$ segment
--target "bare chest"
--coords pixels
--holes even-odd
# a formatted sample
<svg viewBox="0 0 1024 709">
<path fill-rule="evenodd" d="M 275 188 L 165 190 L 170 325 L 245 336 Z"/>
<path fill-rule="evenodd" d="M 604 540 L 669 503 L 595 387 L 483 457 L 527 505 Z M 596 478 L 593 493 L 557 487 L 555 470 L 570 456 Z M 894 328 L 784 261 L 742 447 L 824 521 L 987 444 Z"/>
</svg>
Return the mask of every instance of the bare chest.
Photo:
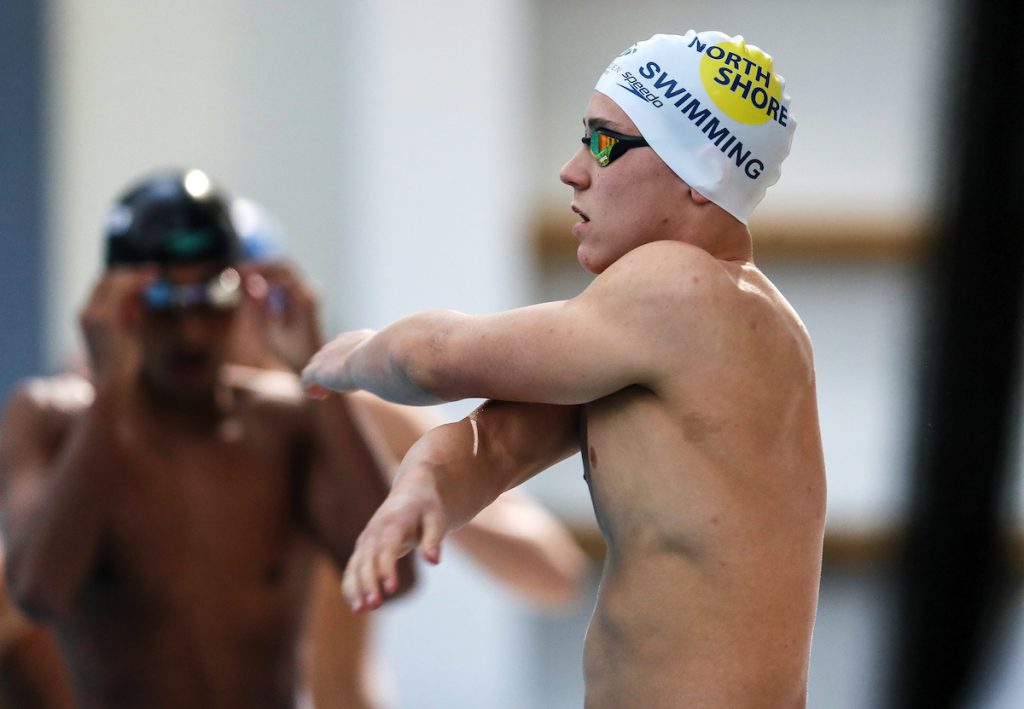
<svg viewBox="0 0 1024 709">
<path fill-rule="evenodd" d="M 647 389 L 631 387 L 585 406 L 581 436 L 581 451 L 585 474 L 598 522 L 613 551 L 616 544 L 631 542 L 654 527 L 678 523 L 682 517 L 690 515 L 688 500 L 701 495 L 702 477 L 699 472 L 699 447 L 694 440 L 705 434 L 700 423 L 694 422 L 692 428 L 665 409 L 665 403 Z"/>
<path fill-rule="evenodd" d="M 121 591 L 152 600 L 157 606 L 189 605 L 197 596 L 231 605 L 245 589 L 276 588 L 294 572 L 302 548 L 300 494 L 304 475 L 303 462 L 288 438 L 268 431 L 243 430 L 231 435 L 189 436 L 138 435 L 118 457 L 120 488 L 104 543 L 111 582 Z"/>
</svg>

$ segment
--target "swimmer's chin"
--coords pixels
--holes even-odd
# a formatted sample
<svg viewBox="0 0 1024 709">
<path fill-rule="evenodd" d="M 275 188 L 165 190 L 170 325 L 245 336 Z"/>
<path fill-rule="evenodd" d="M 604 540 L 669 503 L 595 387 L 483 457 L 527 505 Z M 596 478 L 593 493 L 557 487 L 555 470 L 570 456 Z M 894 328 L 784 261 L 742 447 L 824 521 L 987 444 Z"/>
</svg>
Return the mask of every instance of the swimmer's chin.
<svg viewBox="0 0 1024 709">
<path fill-rule="evenodd" d="M 594 274 L 598 275 L 605 270 L 608 264 L 601 264 L 595 261 L 588 253 L 586 244 L 582 243 L 577 247 L 577 260 L 584 269 Z"/>
</svg>

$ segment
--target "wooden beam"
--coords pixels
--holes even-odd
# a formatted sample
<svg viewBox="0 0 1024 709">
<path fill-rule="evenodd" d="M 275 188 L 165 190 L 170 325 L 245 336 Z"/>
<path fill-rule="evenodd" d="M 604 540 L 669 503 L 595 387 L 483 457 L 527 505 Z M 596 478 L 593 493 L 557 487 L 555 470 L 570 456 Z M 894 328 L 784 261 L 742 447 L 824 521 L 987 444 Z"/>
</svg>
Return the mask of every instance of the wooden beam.
<svg viewBox="0 0 1024 709">
<path fill-rule="evenodd" d="M 831 528 L 826 530 L 823 548 L 823 565 L 827 568 L 876 568 L 883 565 L 894 563 L 898 560 L 898 553 L 903 543 L 903 530 L 896 526 L 863 529 Z M 574 525 L 569 529 L 577 542 L 592 561 L 599 566 L 603 561 L 606 545 L 597 528 L 583 525 Z M 1024 529 L 1020 529 L 1011 538 L 1011 566 L 1015 573 L 1024 575 Z"/>
<path fill-rule="evenodd" d="M 784 218 L 776 215 L 753 219 L 750 226 L 757 259 L 818 260 L 913 260 L 919 258 L 927 246 L 933 228 L 923 220 L 908 217 L 902 219 L 866 216 L 861 218 L 805 214 Z M 557 214 L 552 212 L 543 213 L 535 224 L 533 235 L 534 252 L 540 263 L 555 263 L 575 259 L 577 243 L 571 233 L 571 228 L 576 219 L 571 213 L 561 209 Z"/>
</svg>

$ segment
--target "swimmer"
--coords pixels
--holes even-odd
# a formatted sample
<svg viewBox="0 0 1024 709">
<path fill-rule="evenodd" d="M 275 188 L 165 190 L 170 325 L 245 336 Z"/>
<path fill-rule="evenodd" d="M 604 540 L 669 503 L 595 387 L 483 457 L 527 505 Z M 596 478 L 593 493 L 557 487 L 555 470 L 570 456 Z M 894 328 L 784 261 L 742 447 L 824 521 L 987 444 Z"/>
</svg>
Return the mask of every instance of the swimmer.
<svg viewBox="0 0 1024 709">
<path fill-rule="evenodd" d="M 466 553 L 469 559 L 522 601 L 543 612 L 556 612 L 580 598 L 587 575 L 588 561 L 568 530 L 553 516 L 521 490 L 508 491 L 453 535 L 453 541 Z M 309 619 L 304 639 L 305 689 L 316 708 L 368 709 L 389 706 L 389 688 L 379 663 L 370 651 L 369 616 L 352 613 L 340 596 L 340 573 L 327 559 L 317 564 Z M 288 373 L 297 391 L 301 391 L 298 379 L 268 346 L 269 312 L 285 306 L 278 278 L 297 278 L 297 271 L 287 265 L 287 237 L 279 221 L 254 201 L 236 196 L 231 203 L 232 220 L 241 239 L 244 270 L 258 286 L 256 290 L 275 305 L 271 309 L 261 307 L 259 298 L 249 298 L 238 311 L 227 359 L 236 365 Z M 390 403 L 364 392 L 357 392 L 348 399 L 354 416 L 368 440 L 372 440 L 390 475 L 410 448 L 426 432 L 442 423 L 437 415 L 420 408 Z M 301 298 L 314 298 L 312 286 L 303 281 L 287 289 Z"/>
<path fill-rule="evenodd" d="M 231 327 L 249 292 L 239 269 L 237 236 L 228 215 L 228 201 L 204 173 L 194 170 L 156 174 L 131 187 L 114 205 L 107 222 L 106 267 L 80 317 L 93 375 L 91 381 L 72 375 L 31 380 L 13 395 L 5 414 L 0 441 L 0 515 L 6 547 L 5 568 L 10 596 L 29 616 L 54 628 L 68 666 L 76 707 L 294 707 L 298 679 L 298 647 L 315 561 L 322 552 L 342 567 L 359 532 L 388 490 L 387 478 L 343 398 L 310 406 L 292 383 L 224 365 Z M 296 368 L 320 345 L 315 309 L 298 294 L 286 293 L 292 306 L 288 318 L 274 319 L 267 343 L 282 361 Z M 402 565 L 400 593 L 412 584 L 411 564 Z"/>
<path fill-rule="evenodd" d="M 417 547 L 428 560 L 439 562 L 442 540 L 502 492 L 577 451 L 581 453 L 598 523 L 608 548 L 584 653 L 585 703 L 591 709 L 632 706 L 725 709 L 793 709 L 805 706 L 809 653 L 819 585 L 826 491 L 810 340 L 795 311 L 754 263 L 748 217 L 780 174 L 796 123 L 785 88 L 769 56 L 740 37 L 692 31 L 640 41 L 615 58 L 598 81 L 583 116 L 583 144 L 561 169 L 561 180 L 572 188 L 578 261 L 597 278 L 573 299 L 478 317 L 440 310 L 411 315 L 381 330 L 342 333 L 318 353 L 302 373 L 311 396 L 364 389 L 394 401 L 418 405 L 478 396 L 490 400 L 465 420 L 435 429 L 410 449 L 388 498 L 363 532 L 344 575 L 344 593 L 356 611 L 374 608 L 396 587 L 395 561 Z"/>
</svg>

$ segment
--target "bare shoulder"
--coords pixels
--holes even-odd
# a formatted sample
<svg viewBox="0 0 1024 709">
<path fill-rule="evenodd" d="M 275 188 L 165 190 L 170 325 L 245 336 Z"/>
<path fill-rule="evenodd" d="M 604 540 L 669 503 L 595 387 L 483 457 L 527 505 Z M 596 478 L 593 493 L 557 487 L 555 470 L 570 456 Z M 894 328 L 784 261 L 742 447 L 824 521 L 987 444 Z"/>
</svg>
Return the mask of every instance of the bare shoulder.
<svg viewBox="0 0 1024 709">
<path fill-rule="evenodd" d="M 312 412 L 311 403 L 305 395 L 297 375 L 289 371 L 260 368 L 229 364 L 222 367 L 221 380 L 232 393 L 231 406 L 235 413 L 262 435 L 276 437 L 280 435 L 305 437 L 311 434 Z"/>
<path fill-rule="evenodd" d="M 701 248 L 677 241 L 657 241 L 633 249 L 607 270 L 598 280 L 606 276 L 610 284 L 644 297 L 683 302 L 727 310 L 734 313 L 739 309 L 773 311 L 785 320 L 799 322 L 795 312 L 768 277 L 751 262 L 719 260 Z"/>
<path fill-rule="evenodd" d="M 716 329 L 733 318 L 713 319 L 711 315 L 735 315 L 737 308 L 774 307 L 774 288 L 748 264 L 718 260 L 702 248 L 675 241 L 658 241 L 639 246 L 623 256 L 598 277 L 583 294 L 583 298 L 623 321 L 628 321 L 650 332 L 671 333 L 673 326 L 694 332 L 693 328 L 702 328 L 714 322 Z"/>
<path fill-rule="evenodd" d="M 253 403 L 289 408 L 302 407 L 306 401 L 298 376 L 288 371 L 257 368 L 240 365 L 229 364 L 225 366 L 222 372 L 222 381 L 237 393 Z"/>
<path fill-rule="evenodd" d="M 707 300 L 717 298 L 735 289 L 735 281 L 730 276 L 728 264 L 716 259 L 703 249 L 678 241 L 656 241 L 637 247 L 624 255 L 596 278 L 589 289 L 596 295 L 609 296 L 614 300 L 630 307 L 649 305 L 656 311 L 698 299 Z M 685 315 L 687 310 L 672 309 L 673 313 Z"/>
<path fill-rule="evenodd" d="M 628 252 L 596 279 L 591 286 L 593 302 L 613 320 L 625 323 L 635 342 L 644 342 L 671 372 L 676 372 L 681 362 L 687 370 L 697 362 L 715 361 L 724 367 L 745 371 L 765 365 L 805 374 L 811 366 L 810 340 L 800 318 L 772 282 L 752 262 L 719 260 L 700 248 L 682 242 L 660 241 L 643 245 Z"/>
<path fill-rule="evenodd" d="M 45 428 L 58 432 L 91 406 L 96 394 L 91 383 L 80 375 L 64 374 L 50 377 L 35 377 L 25 380 L 15 391 L 8 400 L 3 420 L 3 429 L 13 435 L 16 431 L 22 433 L 29 429 Z"/>
</svg>

